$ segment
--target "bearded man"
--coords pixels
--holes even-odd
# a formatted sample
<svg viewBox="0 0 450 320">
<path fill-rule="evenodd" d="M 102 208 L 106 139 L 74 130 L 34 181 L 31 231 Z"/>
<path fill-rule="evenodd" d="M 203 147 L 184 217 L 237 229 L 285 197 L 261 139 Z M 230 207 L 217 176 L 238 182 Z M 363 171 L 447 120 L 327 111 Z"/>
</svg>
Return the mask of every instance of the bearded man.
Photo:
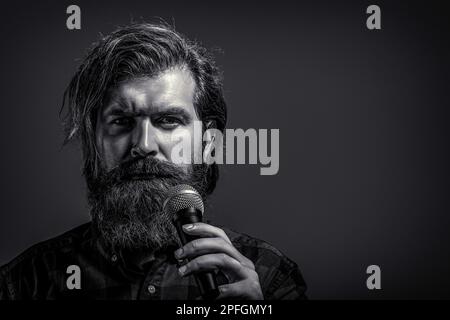
<svg viewBox="0 0 450 320">
<path fill-rule="evenodd" d="M 225 131 L 227 112 L 220 75 L 211 56 L 199 45 L 185 38 L 168 25 L 134 24 L 116 30 L 96 43 L 85 58 L 64 94 L 66 141 L 80 140 L 84 160 L 83 173 L 87 181 L 88 200 L 92 221 L 57 237 L 35 245 L 0 269 L 0 299 L 143 299 L 152 300 L 199 299 L 200 293 L 193 275 L 203 272 L 215 272 L 218 284 L 218 299 L 304 299 L 306 285 L 296 264 L 271 245 L 243 234 L 201 222 L 184 225 L 183 230 L 186 234 L 200 238 L 183 245 L 180 241 L 170 216 L 163 207 L 167 194 L 175 185 L 186 184 L 195 188 L 205 202 L 214 189 L 218 178 L 218 165 L 195 161 L 191 164 L 180 164 L 173 161 L 172 152 L 179 138 L 195 139 L 193 123 L 201 121 L 204 133 L 210 129 Z M 190 158 L 201 159 L 210 156 L 214 139 L 193 143 Z M 81 272 L 81 285 L 75 288 L 68 285 L 68 267 Z"/>
</svg>

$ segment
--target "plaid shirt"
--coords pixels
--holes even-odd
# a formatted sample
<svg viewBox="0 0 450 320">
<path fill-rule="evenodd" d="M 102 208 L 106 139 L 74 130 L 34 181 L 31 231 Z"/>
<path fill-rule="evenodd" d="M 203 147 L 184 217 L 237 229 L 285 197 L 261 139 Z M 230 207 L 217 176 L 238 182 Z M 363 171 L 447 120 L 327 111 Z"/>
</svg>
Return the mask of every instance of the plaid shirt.
<svg viewBox="0 0 450 320">
<path fill-rule="evenodd" d="M 12 300 L 19 299 L 121 299 L 160 300 L 198 300 L 199 293 L 194 276 L 180 277 L 177 271 L 178 263 L 173 254 L 177 247 L 170 247 L 151 255 L 139 254 L 128 256 L 124 253 L 106 249 L 94 234 L 91 223 L 87 223 L 53 239 L 35 245 L 4 266 L 0 270 L 0 299 Z M 224 228 L 225 231 L 236 248 L 254 263 L 265 299 L 305 299 L 306 285 L 296 264 L 275 248 L 267 243 Z M 67 268 L 72 265 L 79 266 L 81 275 L 80 281 L 81 289 L 68 289 L 67 282 L 72 273 Z M 219 285 L 227 282 L 225 277 L 219 272 L 217 278 Z"/>
</svg>

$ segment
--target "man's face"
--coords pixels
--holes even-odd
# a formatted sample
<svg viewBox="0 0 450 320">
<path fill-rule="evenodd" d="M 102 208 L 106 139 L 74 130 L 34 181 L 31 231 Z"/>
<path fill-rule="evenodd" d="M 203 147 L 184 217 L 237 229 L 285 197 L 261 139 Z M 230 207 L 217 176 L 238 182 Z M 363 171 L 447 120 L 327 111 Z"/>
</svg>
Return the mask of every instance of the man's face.
<svg viewBox="0 0 450 320">
<path fill-rule="evenodd" d="M 172 149 L 181 140 L 194 139 L 194 121 L 198 119 L 193 103 L 194 99 L 195 83 L 189 71 L 179 68 L 172 68 L 153 78 L 135 78 L 122 82 L 109 90 L 105 104 L 98 114 L 96 129 L 96 146 L 101 159 L 99 172 L 85 172 L 89 189 L 89 200 L 93 222 L 106 242 L 116 247 L 135 248 L 159 248 L 178 241 L 171 219 L 163 210 L 163 204 L 168 191 L 174 186 L 180 184 L 189 184 L 205 195 L 207 183 L 207 165 L 176 165 L 171 158 Z M 192 143 L 191 156 L 202 156 L 202 142 Z"/>
<path fill-rule="evenodd" d="M 108 171 L 123 162 L 131 160 L 136 154 L 147 155 L 162 161 L 171 161 L 171 153 L 173 148 L 181 139 L 194 137 L 194 122 L 199 120 L 195 111 L 194 102 L 195 83 L 189 71 L 179 68 L 172 68 L 153 78 L 135 78 L 121 83 L 110 91 L 104 106 L 99 112 L 97 119 L 96 134 L 96 144 L 106 167 Z M 201 157 L 201 143 L 190 143 L 193 147 L 191 156 Z"/>
</svg>

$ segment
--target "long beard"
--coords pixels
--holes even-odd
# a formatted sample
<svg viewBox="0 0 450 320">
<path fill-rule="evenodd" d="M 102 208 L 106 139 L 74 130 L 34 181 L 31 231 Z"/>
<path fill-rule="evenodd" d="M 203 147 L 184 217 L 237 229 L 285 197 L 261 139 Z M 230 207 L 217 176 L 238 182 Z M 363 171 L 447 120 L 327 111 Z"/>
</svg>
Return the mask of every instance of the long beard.
<svg viewBox="0 0 450 320">
<path fill-rule="evenodd" d="M 158 249 L 173 244 L 180 245 L 176 230 L 172 223 L 172 217 L 167 215 L 163 209 L 163 203 L 170 188 L 179 184 L 189 184 L 198 190 L 205 200 L 206 194 L 206 165 L 180 166 L 167 162 L 148 157 L 124 163 L 109 171 L 102 168 L 97 176 L 86 175 L 88 186 L 88 198 L 93 223 L 103 240 L 108 244 L 116 248 L 135 249 L 149 248 Z"/>
</svg>

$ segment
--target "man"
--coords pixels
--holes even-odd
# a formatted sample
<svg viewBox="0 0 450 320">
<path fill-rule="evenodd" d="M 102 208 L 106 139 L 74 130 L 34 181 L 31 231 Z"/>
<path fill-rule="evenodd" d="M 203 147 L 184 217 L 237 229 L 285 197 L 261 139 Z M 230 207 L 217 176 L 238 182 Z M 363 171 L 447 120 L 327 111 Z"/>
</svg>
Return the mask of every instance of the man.
<svg viewBox="0 0 450 320">
<path fill-rule="evenodd" d="M 185 233 L 201 237 L 182 246 L 169 216 L 162 208 L 169 189 L 180 184 L 187 184 L 195 188 L 205 201 L 214 190 L 218 176 L 218 165 L 205 163 L 181 164 L 173 162 L 172 151 L 181 138 L 195 139 L 193 123 L 201 121 L 204 131 L 214 129 L 223 132 L 226 124 L 226 109 L 219 72 L 205 50 L 165 25 L 136 24 L 118 29 L 95 44 L 73 78 L 65 93 L 63 107 L 67 112 L 65 124 L 67 142 L 78 138 L 81 142 L 92 222 L 81 226 L 62 235 L 34 246 L 0 269 L 0 299 L 53 299 L 76 298 L 99 299 L 199 299 L 199 291 L 193 275 L 200 272 L 211 271 L 216 272 L 220 295 L 216 299 L 303 299 L 306 287 L 297 265 L 267 243 L 227 229 L 222 229 L 206 223 L 196 223 L 183 226 Z M 189 156 L 195 159 L 211 156 L 213 139 L 212 135 L 204 142 L 194 143 Z M 80 279 L 71 279 L 71 270 L 80 272 Z"/>
</svg>

